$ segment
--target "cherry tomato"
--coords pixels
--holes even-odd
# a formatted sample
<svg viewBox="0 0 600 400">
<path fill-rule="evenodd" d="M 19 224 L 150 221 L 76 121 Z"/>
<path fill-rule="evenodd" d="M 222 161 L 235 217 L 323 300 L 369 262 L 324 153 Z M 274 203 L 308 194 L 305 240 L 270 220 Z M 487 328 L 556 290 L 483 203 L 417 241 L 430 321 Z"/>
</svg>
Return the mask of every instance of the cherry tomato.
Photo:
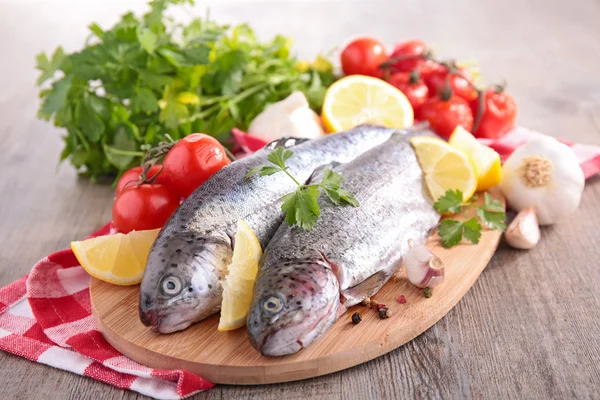
<svg viewBox="0 0 600 400">
<path fill-rule="evenodd" d="M 517 111 L 517 106 L 513 97 L 505 92 L 500 88 L 490 88 L 484 92 L 485 109 L 478 126 L 474 133 L 474 137 L 485 138 L 498 138 L 503 136 L 510 130 L 515 127 L 515 123 Z M 479 100 L 477 99 L 471 103 L 471 106 L 474 118 L 476 117 L 479 107 Z"/>
<path fill-rule="evenodd" d="M 173 189 L 183 197 L 187 197 L 198 187 L 223 167 L 231 163 L 222 146 L 215 138 L 204 134 L 192 134 L 178 141 L 169 151 L 165 157 L 163 164 L 164 168 L 161 174 L 161 179 L 164 184 Z"/>
<path fill-rule="evenodd" d="M 413 110 L 417 110 L 428 98 L 428 88 L 423 82 L 417 74 L 407 73 L 395 73 L 388 78 L 388 82 L 399 89 L 405 94 L 412 106 Z"/>
<path fill-rule="evenodd" d="M 139 166 L 130 169 L 123 174 L 119 180 L 116 187 L 116 197 L 120 194 L 125 187 L 134 186 L 138 184 L 143 168 Z M 150 169 L 147 174 L 147 178 L 150 179 L 162 170 L 162 165 L 158 164 L 154 164 Z M 160 182 L 160 178 L 158 176 L 153 182 Z"/>
<path fill-rule="evenodd" d="M 467 101 L 460 97 L 452 94 L 449 98 L 445 99 L 438 95 L 429 99 L 417 110 L 416 117 L 419 121 L 428 121 L 432 129 L 439 135 L 446 139 L 450 136 L 454 129 L 459 125 L 466 129 L 467 131 L 471 131 L 473 123 L 473 117 L 472 112 Z"/>
<path fill-rule="evenodd" d="M 430 60 L 414 58 L 414 59 L 399 60 L 392 65 L 392 72 L 411 72 L 416 69 L 423 76 L 427 75 L 437 68 L 437 64 Z M 428 46 L 421 40 L 411 40 L 397 44 L 389 59 L 411 56 L 416 56 L 421 55 L 429 50 Z"/>
<path fill-rule="evenodd" d="M 470 85 L 468 81 L 463 78 L 456 75 L 451 76 L 449 81 L 450 87 L 454 94 L 470 102 L 477 98 L 477 91 Z M 440 65 L 432 72 L 424 78 L 425 82 L 428 87 L 430 94 L 434 95 L 440 93 L 445 87 L 446 76 L 448 75 L 448 69 L 444 66 Z M 471 76 L 467 70 L 460 68 L 457 70 L 467 79 L 471 80 Z"/>
<path fill-rule="evenodd" d="M 153 183 L 151 184 L 142 184 L 125 187 L 116 199 L 113 205 L 112 212 L 113 223 L 118 232 L 127 233 L 133 230 L 145 230 L 161 228 L 173 213 L 179 207 L 180 196 L 161 183 Z"/>
<path fill-rule="evenodd" d="M 343 50 L 341 54 L 341 61 L 342 69 L 345 75 L 351 75 L 358 74 L 381 78 L 384 72 L 378 67 L 388 59 L 384 46 L 378 41 L 372 38 L 359 38 L 348 44 Z"/>
</svg>

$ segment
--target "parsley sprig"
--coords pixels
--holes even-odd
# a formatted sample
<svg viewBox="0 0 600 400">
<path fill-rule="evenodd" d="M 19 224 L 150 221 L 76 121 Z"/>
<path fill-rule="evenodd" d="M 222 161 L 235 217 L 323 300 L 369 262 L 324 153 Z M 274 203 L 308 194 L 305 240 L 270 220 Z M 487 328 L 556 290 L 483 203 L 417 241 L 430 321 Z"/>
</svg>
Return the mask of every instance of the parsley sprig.
<svg viewBox="0 0 600 400">
<path fill-rule="evenodd" d="M 281 209 L 285 214 L 285 219 L 289 226 L 297 225 L 299 227 L 306 230 L 311 230 L 320 215 L 320 208 L 317 200 L 323 191 L 334 205 L 348 204 L 355 207 L 359 206 L 358 200 L 349 192 L 341 188 L 343 176 L 329 169 L 325 169 L 323 173 L 323 177 L 320 183 L 306 185 L 301 183 L 291 174 L 286 166 L 286 161 L 293 156 L 293 152 L 280 147 L 271 152 L 266 159 L 274 165 L 264 165 L 253 168 L 246 175 L 246 180 L 254 175 L 267 176 L 282 172 L 289 176 L 296 184 L 298 187 L 295 191 L 282 197 L 283 202 Z"/>
<path fill-rule="evenodd" d="M 457 245 L 462 241 L 463 237 L 467 240 L 474 244 L 479 243 L 482 228 L 482 224 L 493 230 L 505 231 L 506 227 L 506 214 L 503 205 L 486 192 L 485 195 L 485 201 L 483 205 L 475 207 L 475 216 L 465 221 L 456 220 L 448 218 L 443 220 L 440 224 L 439 229 L 439 235 L 442 241 L 443 246 L 447 248 Z M 445 213 L 456 214 L 462 212 L 466 208 L 472 208 L 477 200 L 477 196 L 473 196 L 468 202 L 463 202 L 463 193 L 459 190 L 448 190 L 445 194 L 438 199 L 434 204 L 434 208 L 441 213 Z"/>
</svg>

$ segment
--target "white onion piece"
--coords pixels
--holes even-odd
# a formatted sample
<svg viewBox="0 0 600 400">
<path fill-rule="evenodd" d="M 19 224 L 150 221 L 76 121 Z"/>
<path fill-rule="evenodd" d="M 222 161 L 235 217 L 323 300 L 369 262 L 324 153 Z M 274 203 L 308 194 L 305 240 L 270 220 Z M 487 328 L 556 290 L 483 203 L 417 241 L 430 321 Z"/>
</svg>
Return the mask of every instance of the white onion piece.
<svg viewBox="0 0 600 400">
<path fill-rule="evenodd" d="M 432 288 L 439 285 L 443 282 L 445 273 L 445 266 L 441 259 L 433 254 L 425 245 L 415 245 L 411 239 L 409 243 L 410 248 L 405 258 L 405 262 L 408 278 L 411 283 L 419 288 L 423 288 L 427 287 Z"/>
</svg>

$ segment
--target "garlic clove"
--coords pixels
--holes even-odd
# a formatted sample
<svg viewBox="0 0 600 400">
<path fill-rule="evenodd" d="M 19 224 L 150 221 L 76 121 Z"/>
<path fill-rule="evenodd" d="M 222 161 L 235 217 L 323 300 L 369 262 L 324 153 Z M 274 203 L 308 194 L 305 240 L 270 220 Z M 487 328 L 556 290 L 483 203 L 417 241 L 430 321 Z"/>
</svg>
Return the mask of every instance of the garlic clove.
<svg viewBox="0 0 600 400">
<path fill-rule="evenodd" d="M 443 282 L 445 273 L 445 266 L 441 259 L 433 254 L 425 245 L 415 245 L 413 240 L 409 240 L 409 250 L 405 258 L 405 262 L 408 279 L 414 285 L 420 288 L 437 286 Z"/>
<path fill-rule="evenodd" d="M 536 246 L 540 239 L 541 235 L 536 214 L 533 208 L 527 208 L 520 211 L 508 227 L 505 234 L 505 238 L 508 244 L 512 247 L 520 249 L 530 249 Z"/>
</svg>

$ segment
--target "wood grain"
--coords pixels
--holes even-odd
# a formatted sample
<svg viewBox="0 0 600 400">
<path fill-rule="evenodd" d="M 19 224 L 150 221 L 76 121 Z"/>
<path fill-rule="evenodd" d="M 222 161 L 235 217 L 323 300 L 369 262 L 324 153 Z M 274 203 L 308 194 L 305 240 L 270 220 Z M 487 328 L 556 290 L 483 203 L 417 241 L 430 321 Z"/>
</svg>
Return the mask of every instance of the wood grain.
<svg viewBox="0 0 600 400">
<path fill-rule="evenodd" d="M 412 398 L 477 399 L 520 398 L 535 399 L 600 399 L 600 248 L 597 231 L 600 224 L 600 177 L 588 181 L 579 210 L 566 223 L 543 229 L 541 242 L 533 251 L 515 251 L 502 244 L 483 273 L 463 299 L 438 323 L 408 344 L 370 362 L 337 373 L 302 381 L 264 386 L 219 386 L 193 399 L 256 399 L 277 400 L 332 399 Z M 342 2 L 258 1 L 208 3 L 213 19 L 229 22 L 249 21 L 264 39 L 278 32 L 293 35 L 300 55 L 305 58 L 343 43 L 350 35 L 374 35 L 390 45 L 404 38 L 419 37 L 435 45 L 440 53 L 462 59 L 477 58 L 486 81 L 506 80 L 519 105 L 519 121 L 523 126 L 582 143 L 600 145 L 600 7 L 598 0 L 527 0 L 519 1 L 471 0 L 367 1 Z M 63 45 L 67 51 L 80 48 L 86 37 L 86 27 L 91 21 L 110 25 L 127 9 L 144 10 L 143 1 L 56 0 L 52 1 L 8 0 L 0 1 L 0 172 L 0 286 L 26 275 L 35 261 L 102 226 L 110 217 L 112 188 L 79 181 L 68 165 L 56 168 L 62 132 L 36 119 L 37 93 L 33 86 L 35 54 Z M 3 399 L 140 399 L 146 397 L 0 352 L 0 379 Z M 201 15 L 206 4 L 200 1 L 194 12 Z M 175 15 L 185 19 L 186 12 Z"/>
<path fill-rule="evenodd" d="M 360 364 L 387 353 L 417 337 L 439 320 L 460 300 L 475 282 L 495 252 L 501 237 L 500 231 L 484 230 L 479 244 L 475 246 L 465 243 L 449 249 L 443 248 L 436 232 L 429 239 L 427 245 L 447 265 L 444 283 L 435 289 L 432 298 L 425 298 L 420 290 L 409 282 L 404 269 L 378 292 L 372 299 L 388 306 L 393 315 L 389 319 L 381 320 L 375 310 L 361 305 L 352 308 L 332 325 L 325 335 L 310 346 L 296 354 L 284 357 L 263 357 L 250 345 L 245 328 L 229 332 L 217 332 L 219 316 L 213 316 L 183 331 L 167 335 L 154 333 L 140 322 L 138 315 L 139 285 L 124 288 L 92 278 L 90 289 L 92 311 L 101 331 L 109 342 L 123 354 L 147 366 L 163 369 L 185 369 L 216 383 L 231 384 L 261 384 L 287 382 L 328 374 Z M 357 310 L 365 317 L 358 327 L 350 321 L 350 315 Z M 396 299 L 403 294 L 407 300 L 407 304 L 399 304 Z M 494 196 L 503 201 L 499 189 L 494 189 Z M 477 202 L 483 205 L 484 199 L 481 193 Z"/>
</svg>

